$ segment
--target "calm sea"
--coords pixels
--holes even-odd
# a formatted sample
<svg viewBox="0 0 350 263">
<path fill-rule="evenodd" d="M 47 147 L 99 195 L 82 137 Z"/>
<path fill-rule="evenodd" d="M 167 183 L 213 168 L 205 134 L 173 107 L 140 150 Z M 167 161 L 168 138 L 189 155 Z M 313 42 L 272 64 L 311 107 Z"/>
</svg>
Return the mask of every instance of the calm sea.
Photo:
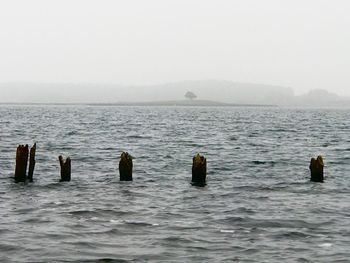
<svg viewBox="0 0 350 263">
<path fill-rule="evenodd" d="M 192 107 L 118 107 L 57 106 L 0 106 L 0 262 L 72 262 L 76 261 L 103 262 L 350 262 L 350 110 L 327 109 L 242 108 L 236 107 L 210 108 Z M 38 142 L 34 183 L 15 184 L 12 178 L 15 166 L 15 152 L 17 144 L 30 144 Z M 199 151 L 208 159 L 208 185 L 202 188 L 190 186 L 192 157 Z M 134 158 L 134 182 L 120 182 L 117 167 L 121 151 L 128 151 Z M 321 153 L 325 160 L 325 183 L 313 183 L 309 181 L 309 160 Z M 61 154 L 72 157 L 72 182 L 59 184 L 60 173 L 57 156 Z"/>
</svg>

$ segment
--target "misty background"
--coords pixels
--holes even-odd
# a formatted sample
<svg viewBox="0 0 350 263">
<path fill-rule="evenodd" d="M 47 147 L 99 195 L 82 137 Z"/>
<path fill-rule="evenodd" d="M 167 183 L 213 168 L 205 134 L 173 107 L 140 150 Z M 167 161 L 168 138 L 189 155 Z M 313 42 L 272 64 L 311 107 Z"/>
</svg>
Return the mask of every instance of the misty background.
<svg viewBox="0 0 350 263">
<path fill-rule="evenodd" d="M 346 104 L 350 95 L 350 81 L 348 71 L 350 67 L 350 31 L 349 0 L 308 0 L 304 1 L 254 0 L 240 1 L 230 0 L 185 0 L 169 1 L 155 0 L 143 1 L 131 0 L 127 1 L 55 0 L 50 1 L 38 0 L 13 0 L 0 2 L 0 102 L 36 102 L 45 103 L 104 102 L 174 100 L 181 100 L 188 89 L 195 92 L 199 99 L 220 101 L 230 103 L 254 103 L 292 105 L 326 104 L 333 105 Z"/>
</svg>

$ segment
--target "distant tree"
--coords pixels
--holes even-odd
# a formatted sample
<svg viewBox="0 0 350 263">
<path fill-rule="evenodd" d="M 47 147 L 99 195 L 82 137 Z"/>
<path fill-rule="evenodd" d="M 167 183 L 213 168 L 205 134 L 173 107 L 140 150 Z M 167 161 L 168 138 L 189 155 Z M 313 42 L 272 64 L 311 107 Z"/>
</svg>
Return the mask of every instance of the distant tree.
<svg viewBox="0 0 350 263">
<path fill-rule="evenodd" d="M 193 93 L 194 92 L 189 91 L 185 94 L 185 98 L 187 98 L 191 100 L 192 100 L 198 97 Z"/>
</svg>

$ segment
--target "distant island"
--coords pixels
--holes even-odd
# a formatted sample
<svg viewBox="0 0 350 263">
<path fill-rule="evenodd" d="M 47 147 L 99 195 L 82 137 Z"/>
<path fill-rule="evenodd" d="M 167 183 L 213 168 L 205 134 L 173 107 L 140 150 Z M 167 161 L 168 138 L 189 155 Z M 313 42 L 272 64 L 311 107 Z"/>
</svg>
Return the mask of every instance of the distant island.
<svg viewBox="0 0 350 263">
<path fill-rule="evenodd" d="M 323 90 L 315 89 L 304 95 L 296 96 L 292 88 L 288 87 L 237 82 L 217 80 L 202 80 L 198 81 L 187 81 L 154 85 L 136 86 L 129 86 L 112 84 L 94 83 L 27 83 L 23 82 L 15 83 L 0 83 L 0 103 L 29 103 L 52 104 L 79 104 L 102 105 L 152 105 L 207 106 L 270 106 L 275 105 L 279 106 L 314 107 L 350 107 L 350 98 L 337 96 L 339 95 Z M 185 93 L 189 96 L 184 97 Z"/>
<path fill-rule="evenodd" d="M 256 104 L 246 104 L 228 103 L 206 100 L 175 100 L 171 101 L 159 101 L 139 102 L 135 102 L 113 103 L 87 103 L 87 105 L 96 106 L 174 106 L 205 107 L 275 107 L 278 105 Z"/>
</svg>

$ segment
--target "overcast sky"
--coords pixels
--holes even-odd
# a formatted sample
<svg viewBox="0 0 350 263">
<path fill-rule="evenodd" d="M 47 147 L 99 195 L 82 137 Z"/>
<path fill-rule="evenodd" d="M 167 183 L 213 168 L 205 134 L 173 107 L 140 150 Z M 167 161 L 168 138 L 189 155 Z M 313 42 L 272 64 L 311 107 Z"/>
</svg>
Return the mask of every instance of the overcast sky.
<svg viewBox="0 0 350 263">
<path fill-rule="evenodd" d="M 298 94 L 316 88 L 321 88 L 336 92 L 341 95 L 350 95 L 350 1 L 344 0 L 164 0 L 110 0 L 5 0 L 0 2 L 0 82 L 19 81 L 44 82 L 96 82 L 124 84 L 153 84 L 186 80 L 220 79 L 244 82 L 280 85 L 292 87 Z"/>
</svg>

